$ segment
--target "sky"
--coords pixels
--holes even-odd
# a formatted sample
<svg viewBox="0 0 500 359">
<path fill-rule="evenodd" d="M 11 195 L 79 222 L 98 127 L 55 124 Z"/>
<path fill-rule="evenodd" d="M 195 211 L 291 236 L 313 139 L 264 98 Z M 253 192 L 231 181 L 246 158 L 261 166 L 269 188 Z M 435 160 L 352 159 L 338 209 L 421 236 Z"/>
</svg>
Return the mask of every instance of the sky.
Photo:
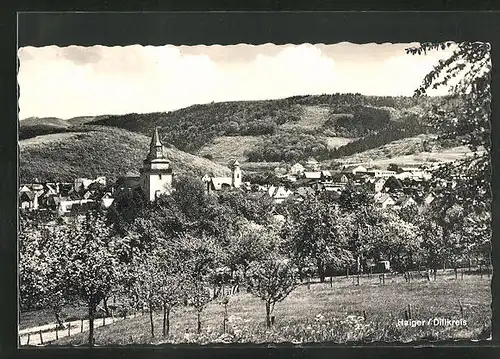
<svg viewBox="0 0 500 359">
<path fill-rule="evenodd" d="M 18 50 L 19 70 L 18 74 L 20 119 L 31 117 L 56 117 L 64 119 L 80 116 L 158 112 L 166 112 L 197 104 L 226 101 L 274 99 L 298 95 L 344 93 L 359 93 L 367 95 L 392 96 L 400 95 L 411 96 L 426 75 L 439 60 L 450 56 L 452 49 L 429 52 L 425 55 L 406 55 L 405 49 L 418 44 L 365 44 L 339 43 L 330 45 L 320 44 L 281 45 L 267 44 L 262 45 L 160 46 L 145 46 L 137 45 L 122 47 L 95 46 L 91 47 L 72 46 L 23 47 Z M 446 89 L 441 89 L 432 94 L 439 95 L 446 93 Z"/>
</svg>

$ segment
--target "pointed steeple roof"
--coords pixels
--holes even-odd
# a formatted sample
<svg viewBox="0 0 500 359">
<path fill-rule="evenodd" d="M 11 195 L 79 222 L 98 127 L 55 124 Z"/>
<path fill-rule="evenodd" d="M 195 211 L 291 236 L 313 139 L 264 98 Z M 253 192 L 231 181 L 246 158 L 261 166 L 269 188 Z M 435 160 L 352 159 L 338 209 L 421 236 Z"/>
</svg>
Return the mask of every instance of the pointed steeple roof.
<svg viewBox="0 0 500 359">
<path fill-rule="evenodd" d="M 150 147 L 155 147 L 162 146 L 158 132 L 158 127 L 155 127 L 151 142 Z"/>
<path fill-rule="evenodd" d="M 158 127 L 155 127 L 152 138 L 151 137 L 150 150 L 148 154 L 147 159 L 148 160 L 161 159 L 165 158 L 163 151 L 163 145 L 162 145 L 158 131 Z"/>
</svg>

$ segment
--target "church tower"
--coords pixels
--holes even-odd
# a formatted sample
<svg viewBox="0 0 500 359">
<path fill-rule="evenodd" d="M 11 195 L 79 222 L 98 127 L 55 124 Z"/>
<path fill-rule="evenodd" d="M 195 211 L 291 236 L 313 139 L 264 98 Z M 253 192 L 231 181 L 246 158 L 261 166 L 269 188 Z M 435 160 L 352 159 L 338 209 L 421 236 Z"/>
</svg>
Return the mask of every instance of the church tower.
<svg viewBox="0 0 500 359">
<path fill-rule="evenodd" d="M 232 168 L 232 187 L 235 188 L 240 188 L 242 181 L 242 172 L 240 168 L 239 162 L 237 160 L 233 163 Z"/>
<path fill-rule="evenodd" d="M 165 156 L 163 150 L 163 146 L 160 140 L 157 127 L 156 127 L 152 136 L 149 153 L 143 163 L 143 167 L 141 170 L 141 185 L 147 197 L 150 201 L 154 201 L 158 196 L 165 193 L 170 194 L 172 189 L 172 183 L 173 175 L 170 161 Z"/>
</svg>

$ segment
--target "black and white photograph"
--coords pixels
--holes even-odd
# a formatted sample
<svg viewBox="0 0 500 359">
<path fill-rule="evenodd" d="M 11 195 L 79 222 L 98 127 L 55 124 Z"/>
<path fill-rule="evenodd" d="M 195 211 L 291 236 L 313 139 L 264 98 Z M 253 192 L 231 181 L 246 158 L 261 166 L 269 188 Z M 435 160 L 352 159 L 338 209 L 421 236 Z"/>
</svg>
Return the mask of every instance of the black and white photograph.
<svg viewBox="0 0 500 359">
<path fill-rule="evenodd" d="M 459 340 L 486 341 L 491 339 L 491 145 L 490 117 L 491 47 L 488 42 L 457 42 L 357 43 L 347 42 L 330 43 L 199 45 L 170 45 L 18 46 L 19 231 L 18 236 L 19 311 L 18 348 L 82 346 L 287 343 L 291 345 L 434 342 Z"/>
</svg>

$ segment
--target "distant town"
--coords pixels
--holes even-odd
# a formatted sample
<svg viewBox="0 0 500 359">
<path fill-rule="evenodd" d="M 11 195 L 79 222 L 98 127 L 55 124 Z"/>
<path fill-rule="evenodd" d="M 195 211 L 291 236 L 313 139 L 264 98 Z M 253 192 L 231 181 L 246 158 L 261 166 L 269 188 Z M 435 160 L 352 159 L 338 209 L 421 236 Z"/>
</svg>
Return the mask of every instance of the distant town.
<svg viewBox="0 0 500 359">
<path fill-rule="evenodd" d="M 237 160 L 232 163 L 231 176 L 223 177 L 215 177 L 207 174 L 200 179 L 206 184 L 207 193 L 234 189 L 250 193 L 256 196 L 271 198 L 276 204 L 286 201 L 302 201 L 305 196 L 325 191 L 338 195 L 348 186 L 363 189 L 373 196 L 376 204 L 382 208 L 392 207 L 397 208 L 413 205 L 429 205 L 434 199 L 435 195 L 430 189 L 429 181 L 433 178 L 430 172 L 420 167 L 399 167 L 391 164 L 387 169 L 368 168 L 360 165 L 343 166 L 340 170 L 323 169 L 320 163 L 311 157 L 303 163 L 299 162 L 285 168 L 277 168 L 275 172 L 282 185 L 270 184 L 257 184 L 246 181 Z M 111 183 L 103 176 L 92 179 L 86 178 L 77 178 L 72 182 L 45 182 L 23 183 L 19 189 L 19 209 L 24 210 L 51 211 L 62 217 L 71 217 L 99 207 L 107 208 L 111 206 L 116 192 L 140 187 L 150 201 L 154 201 L 158 196 L 171 191 L 174 174 L 170 161 L 164 154 L 163 147 L 156 128 L 153 133 L 149 153 L 143 164 L 139 174 L 128 174 Z M 453 187 L 454 183 L 443 182 L 443 186 Z"/>
</svg>

